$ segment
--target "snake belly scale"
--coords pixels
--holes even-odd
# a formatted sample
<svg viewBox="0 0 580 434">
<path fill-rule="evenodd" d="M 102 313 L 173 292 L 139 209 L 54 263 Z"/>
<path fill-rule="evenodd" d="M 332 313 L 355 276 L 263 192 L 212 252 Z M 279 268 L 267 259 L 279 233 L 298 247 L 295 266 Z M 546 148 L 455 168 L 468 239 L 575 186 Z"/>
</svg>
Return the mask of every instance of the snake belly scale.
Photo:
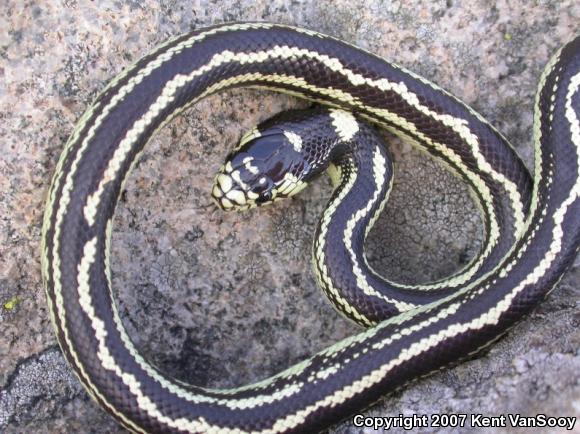
<svg viewBox="0 0 580 434">
<path fill-rule="evenodd" d="M 351 45 L 305 29 L 266 23 L 223 24 L 174 38 L 116 77 L 81 117 L 58 162 L 49 192 L 43 228 L 42 268 L 50 312 L 63 353 L 90 395 L 121 424 L 133 432 L 219 433 L 263 433 L 312 432 L 326 428 L 412 380 L 473 354 L 498 338 L 543 300 L 573 261 L 580 244 L 580 37 L 572 41 L 555 54 L 542 75 L 536 100 L 534 141 L 535 163 L 533 180 L 503 137 L 470 108 L 423 78 Z M 264 381 L 235 389 L 222 390 L 202 388 L 175 381 L 154 368 L 137 352 L 121 323 L 110 284 L 109 252 L 114 210 L 126 176 L 149 138 L 174 116 L 196 101 L 217 91 L 240 86 L 269 88 L 303 97 L 330 108 L 337 134 L 346 142 L 356 139 L 350 114 L 388 130 L 439 157 L 470 184 L 483 212 L 487 235 L 480 254 L 466 268 L 448 279 L 414 287 L 384 280 L 366 265 L 362 250 L 365 235 L 384 203 L 380 200 L 363 215 L 340 205 L 356 183 L 357 167 L 335 164 L 337 188 L 320 223 L 314 246 L 314 260 L 319 282 L 338 308 L 349 317 L 369 328 Z M 389 181 L 379 155 L 370 180 Z M 346 255 L 333 255 L 338 237 L 346 240 Z M 298 150 L 304 138 L 287 134 L 288 141 Z M 336 273 L 348 269 L 344 283 L 335 280 Z M 346 222 L 341 234 L 335 233 L 335 223 Z M 260 138 L 259 127 L 245 141 Z M 222 175 L 231 174 L 226 164 Z M 218 197 L 228 192 L 213 190 Z M 251 200 L 258 193 L 246 192 Z"/>
</svg>

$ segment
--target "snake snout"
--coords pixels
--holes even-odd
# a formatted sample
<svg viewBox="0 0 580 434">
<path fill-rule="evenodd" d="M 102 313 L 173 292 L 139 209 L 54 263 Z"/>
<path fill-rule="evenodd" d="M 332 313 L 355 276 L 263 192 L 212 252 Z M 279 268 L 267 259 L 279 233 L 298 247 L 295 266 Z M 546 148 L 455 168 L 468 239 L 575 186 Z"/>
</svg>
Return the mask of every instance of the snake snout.
<svg viewBox="0 0 580 434">
<path fill-rule="evenodd" d="M 212 197 L 220 208 L 225 211 L 240 210 L 247 209 L 250 205 L 246 194 L 243 189 L 230 174 L 222 172 L 216 176 L 213 188 L 212 189 Z"/>
</svg>

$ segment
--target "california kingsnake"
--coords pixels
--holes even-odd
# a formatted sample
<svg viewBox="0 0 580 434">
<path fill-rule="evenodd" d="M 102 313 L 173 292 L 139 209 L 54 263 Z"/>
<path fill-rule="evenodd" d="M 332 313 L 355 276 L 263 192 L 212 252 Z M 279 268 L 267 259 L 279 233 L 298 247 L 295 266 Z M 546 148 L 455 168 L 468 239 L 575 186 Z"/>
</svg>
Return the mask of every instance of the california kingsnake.
<svg viewBox="0 0 580 434">
<path fill-rule="evenodd" d="M 327 427 L 417 377 L 465 357 L 494 341 L 530 311 L 551 291 L 574 259 L 580 243 L 580 92 L 580 37 L 572 41 L 552 57 L 540 81 L 535 114 L 535 174 L 532 182 L 504 138 L 471 109 L 426 80 L 351 45 L 305 29 L 265 23 L 224 24 L 179 36 L 163 45 L 114 79 L 79 121 L 62 154 L 49 191 L 43 229 L 42 266 L 50 310 L 62 350 L 86 389 L 118 422 L 134 432 L 312 432 Z M 329 107 L 337 120 L 337 133 L 347 131 L 354 118 L 345 109 L 439 156 L 470 183 L 483 208 L 488 233 L 480 256 L 456 277 L 415 288 L 382 280 L 366 264 L 362 250 L 366 230 L 382 207 L 382 199 L 352 211 L 340 206 L 357 182 L 357 170 L 340 170 L 338 187 L 321 222 L 314 245 L 314 259 L 319 282 L 336 305 L 353 320 L 373 326 L 268 379 L 233 390 L 217 390 L 185 385 L 163 375 L 139 355 L 121 324 L 110 287 L 109 248 L 115 206 L 125 178 L 143 146 L 156 131 L 186 107 L 219 90 L 242 86 L 264 87 L 298 95 Z M 216 198 L 226 197 L 231 187 L 213 191 Z M 378 167 L 369 179 L 388 178 Z M 221 172 L 233 177 L 234 166 Z M 346 270 L 342 280 L 335 277 Z"/>
</svg>

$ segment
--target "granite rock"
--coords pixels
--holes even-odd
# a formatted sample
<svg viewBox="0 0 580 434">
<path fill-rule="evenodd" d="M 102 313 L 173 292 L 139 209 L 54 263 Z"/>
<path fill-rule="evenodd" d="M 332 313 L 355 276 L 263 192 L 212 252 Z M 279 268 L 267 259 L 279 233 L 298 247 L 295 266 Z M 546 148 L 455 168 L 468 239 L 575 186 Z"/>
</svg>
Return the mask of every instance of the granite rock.
<svg viewBox="0 0 580 434">
<path fill-rule="evenodd" d="M 0 280 L 0 432 L 123 432 L 86 394 L 64 362 L 50 324 L 40 275 L 39 244 L 44 198 L 60 151 L 76 120 L 111 77 L 170 36 L 215 23 L 246 20 L 264 20 L 299 25 L 336 36 L 400 63 L 445 87 L 477 109 L 510 139 L 519 153 L 530 165 L 533 97 L 540 73 L 551 53 L 579 29 L 580 5 L 573 0 L 472 2 L 466 7 L 455 1 L 309 1 L 103 0 L 98 2 L 9 0 L 0 4 Z M 243 90 L 212 96 L 173 121 L 150 142 L 126 186 L 118 211 L 113 239 L 113 269 L 122 320 L 139 349 L 160 368 L 179 379 L 210 387 L 236 386 L 268 376 L 359 330 L 336 313 L 314 283 L 309 254 L 316 222 L 331 191 L 327 178 L 320 179 L 298 198 L 268 208 L 239 214 L 223 214 L 213 206 L 209 194 L 214 173 L 244 131 L 282 109 L 305 105 L 296 99 L 271 93 Z M 367 410 L 370 415 L 469 413 L 580 416 L 579 260 L 544 304 L 486 353 L 478 358 L 415 383 Z M 368 254 L 371 265 L 385 275 L 404 282 L 421 282 L 443 277 L 462 267 L 478 250 L 482 238 L 481 220 L 467 188 L 436 162 L 405 144 L 388 137 L 397 164 L 395 188 L 388 206 L 369 239 Z M 329 432 L 346 433 L 372 432 L 346 421 Z M 424 432 L 465 432 L 467 428 L 427 428 Z"/>
</svg>

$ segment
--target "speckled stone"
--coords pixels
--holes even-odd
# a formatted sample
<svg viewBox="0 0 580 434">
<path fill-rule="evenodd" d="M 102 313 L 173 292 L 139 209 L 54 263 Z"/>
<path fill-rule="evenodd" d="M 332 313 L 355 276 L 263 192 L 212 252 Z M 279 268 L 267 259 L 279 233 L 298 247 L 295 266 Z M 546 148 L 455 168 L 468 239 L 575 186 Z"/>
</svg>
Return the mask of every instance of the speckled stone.
<svg viewBox="0 0 580 434">
<path fill-rule="evenodd" d="M 227 21 L 264 20 L 299 25 L 334 35 L 399 63 L 431 79 L 472 105 L 504 133 L 527 163 L 531 163 L 531 132 L 533 97 L 539 76 L 550 54 L 577 31 L 580 20 L 580 5 L 573 0 L 472 2 L 468 7 L 453 1 L 300 1 L 107 0 L 96 2 L 65 0 L 59 2 L 15 0 L 0 3 L 0 335 L 0 431 L 8 433 L 35 432 L 124 432 L 87 396 L 60 355 L 48 316 L 40 277 L 39 246 L 43 203 L 58 156 L 78 117 L 110 78 L 168 37 L 199 27 Z M 236 386 L 268 376 L 359 330 L 336 313 L 314 283 L 309 251 L 315 226 L 331 190 L 327 178 L 318 181 L 295 199 L 256 211 L 229 215 L 216 210 L 209 195 L 214 172 L 245 130 L 279 111 L 304 104 L 292 98 L 271 93 L 242 90 L 210 97 L 167 126 L 149 144 L 126 187 L 119 208 L 113 240 L 114 282 L 124 323 L 139 349 L 161 369 L 180 379 L 211 387 Z M 386 398 L 367 412 L 372 415 L 466 413 L 580 416 L 580 321 L 579 296 L 580 266 L 579 260 L 547 301 L 486 354 L 418 382 Z M 371 233 L 367 251 L 372 266 L 385 275 L 404 282 L 422 282 L 446 276 L 464 265 L 478 250 L 482 234 L 479 216 L 466 187 L 437 163 L 403 143 L 388 137 L 396 162 L 396 184 L 388 208 Z M 372 431 L 354 427 L 348 420 L 329 432 L 353 434 Z M 469 429 L 431 428 L 420 432 L 464 432 Z"/>
</svg>

